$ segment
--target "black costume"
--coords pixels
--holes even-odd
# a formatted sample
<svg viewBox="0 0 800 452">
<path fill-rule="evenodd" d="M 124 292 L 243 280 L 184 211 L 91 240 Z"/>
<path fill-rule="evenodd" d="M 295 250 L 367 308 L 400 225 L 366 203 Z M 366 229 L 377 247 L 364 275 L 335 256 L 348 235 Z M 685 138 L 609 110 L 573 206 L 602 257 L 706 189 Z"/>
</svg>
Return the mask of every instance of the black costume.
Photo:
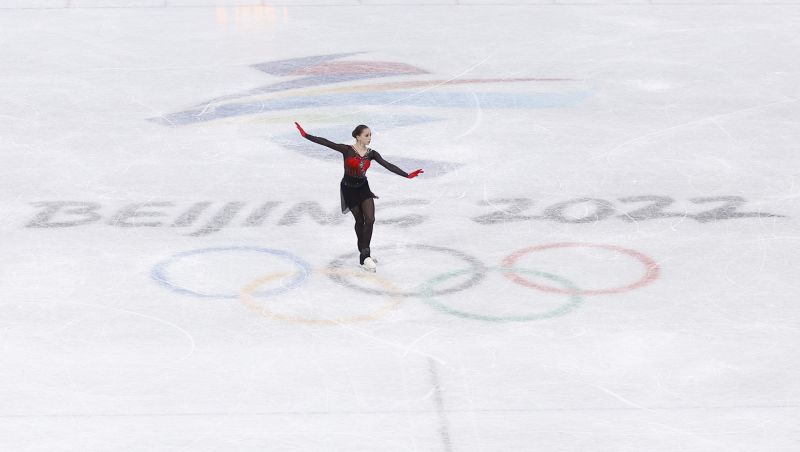
<svg viewBox="0 0 800 452">
<path fill-rule="evenodd" d="M 384 160 L 378 152 L 369 148 L 366 154 L 362 156 L 350 145 L 334 143 L 324 138 L 314 136 L 306 133 L 305 138 L 313 142 L 326 146 L 339 152 L 343 155 L 344 167 L 344 174 L 340 184 L 340 195 L 342 214 L 351 211 L 356 221 L 355 228 L 358 240 L 358 248 L 361 254 L 361 264 L 368 255 L 374 221 L 374 204 L 371 198 L 378 198 L 370 189 L 366 176 L 366 172 L 373 159 L 390 171 L 404 177 L 408 177 L 408 174 L 396 166 Z"/>
<path fill-rule="evenodd" d="M 366 176 L 366 172 L 370 165 L 370 161 L 374 160 L 392 172 L 407 178 L 408 174 L 396 166 L 384 160 L 378 152 L 368 148 L 368 152 L 362 157 L 351 145 L 334 143 L 324 138 L 306 134 L 305 138 L 313 142 L 326 146 L 339 152 L 343 155 L 344 167 L 344 175 L 340 185 L 341 205 L 343 214 L 367 198 L 379 198 L 370 191 Z"/>
</svg>

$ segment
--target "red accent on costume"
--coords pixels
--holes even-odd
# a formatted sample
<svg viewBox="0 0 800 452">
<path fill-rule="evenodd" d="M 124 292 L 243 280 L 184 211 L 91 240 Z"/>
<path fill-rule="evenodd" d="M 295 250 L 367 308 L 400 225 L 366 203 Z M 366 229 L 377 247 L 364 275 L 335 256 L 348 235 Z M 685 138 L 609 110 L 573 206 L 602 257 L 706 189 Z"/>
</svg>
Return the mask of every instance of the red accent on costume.
<svg viewBox="0 0 800 452">
<path fill-rule="evenodd" d="M 345 164 L 348 167 L 354 169 L 354 170 L 358 168 L 361 162 L 361 160 L 357 157 L 350 157 L 346 159 Z"/>
<path fill-rule="evenodd" d="M 356 153 L 356 155 L 345 158 L 345 173 L 352 176 L 361 177 L 365 176 L 365 174 L 371 163 L 370 159 L 366 156 L 361 156 Z"/>
</svg>

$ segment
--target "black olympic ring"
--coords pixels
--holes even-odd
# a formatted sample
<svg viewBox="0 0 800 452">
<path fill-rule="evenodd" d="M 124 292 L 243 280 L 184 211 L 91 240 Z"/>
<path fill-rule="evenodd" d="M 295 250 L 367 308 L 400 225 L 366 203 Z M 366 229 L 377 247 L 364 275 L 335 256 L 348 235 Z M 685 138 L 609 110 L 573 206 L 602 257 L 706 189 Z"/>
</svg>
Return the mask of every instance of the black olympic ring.
<svg viewBox="0 0 800 452">
<path fill-rule="evenodd" d="M 458 292 L 473 287 L 485 278 L 489 270 L 479 259 L 457 250 L 445 247 L 421 244 L 404 244 L 403 247 L 441 252 L 457 257 L 467 262 L 470 266 L 469 268 L 474 275 L 466 281 L 455 286 L 437 290 L 433 290 L 423 294 L 421 290 L 411 291 L 392 292 L 388 291 L 363 287 L 352 283 L 339 272 L 330 272 L 329 276 L 333 281 L 355 290 L 370 294 L 406 297 L 415 297 L 440 295 Z M 358 257 L 358 252 L 353 252 L 342 255 L 332 260 L 328 267 L 332 269 L 338 269 L 344 266 L 346 261 L 352 261 Z"/>
</svg>

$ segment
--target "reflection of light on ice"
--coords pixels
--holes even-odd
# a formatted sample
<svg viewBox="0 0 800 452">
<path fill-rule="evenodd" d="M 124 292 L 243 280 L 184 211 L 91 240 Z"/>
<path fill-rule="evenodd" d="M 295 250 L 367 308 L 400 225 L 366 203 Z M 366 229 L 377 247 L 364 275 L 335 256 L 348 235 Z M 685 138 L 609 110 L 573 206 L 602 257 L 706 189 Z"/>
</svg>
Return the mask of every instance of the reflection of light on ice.
<svg viewBox="0 0 800 452">
<path fill-rule="evenodd" d="M 226 27 L 231 25 L 236 29 L 242 31 L 251 31 L 269 29 L 274 28 L 278 21 L 283 24 L 288 23 L 288 10 L 285 6 L 281 8 L 280 17 L 276 7 L 263 5 L 253 5 L 249 6 L 222 6 L 216 7 L 215 12 L 216 24 Z"/>
</svg>

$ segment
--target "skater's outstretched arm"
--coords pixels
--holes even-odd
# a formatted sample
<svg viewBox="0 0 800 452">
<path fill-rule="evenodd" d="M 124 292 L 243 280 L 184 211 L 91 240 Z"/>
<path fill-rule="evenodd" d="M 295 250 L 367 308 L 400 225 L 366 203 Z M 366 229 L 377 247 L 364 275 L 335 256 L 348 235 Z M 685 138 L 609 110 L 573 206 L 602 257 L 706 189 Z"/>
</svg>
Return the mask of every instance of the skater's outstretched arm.
<svg viewBox="0 0 800 452">
<path fill-rule="evenodd" d="M 328 147 L 337 151 L 341 153 L 345 152 L 348 146 L 347 145 L 334 143 L 324 138 L 311 135 L 306 133 L 299 123 L 295 122 L 297 128 L 303 137 L 311 141 L 324 146 Z"/>
<path fill-rule="evenodd" d="M 376 161 L 385 168 L 394 173 L 407 178 L 412 178 L 425 171 L 420 169 L 416 170 L 409 174 L 399 168 L 395 165 L 383 159 L 379 152 L 372 150 L 372 159 Z"/>
</svg>

